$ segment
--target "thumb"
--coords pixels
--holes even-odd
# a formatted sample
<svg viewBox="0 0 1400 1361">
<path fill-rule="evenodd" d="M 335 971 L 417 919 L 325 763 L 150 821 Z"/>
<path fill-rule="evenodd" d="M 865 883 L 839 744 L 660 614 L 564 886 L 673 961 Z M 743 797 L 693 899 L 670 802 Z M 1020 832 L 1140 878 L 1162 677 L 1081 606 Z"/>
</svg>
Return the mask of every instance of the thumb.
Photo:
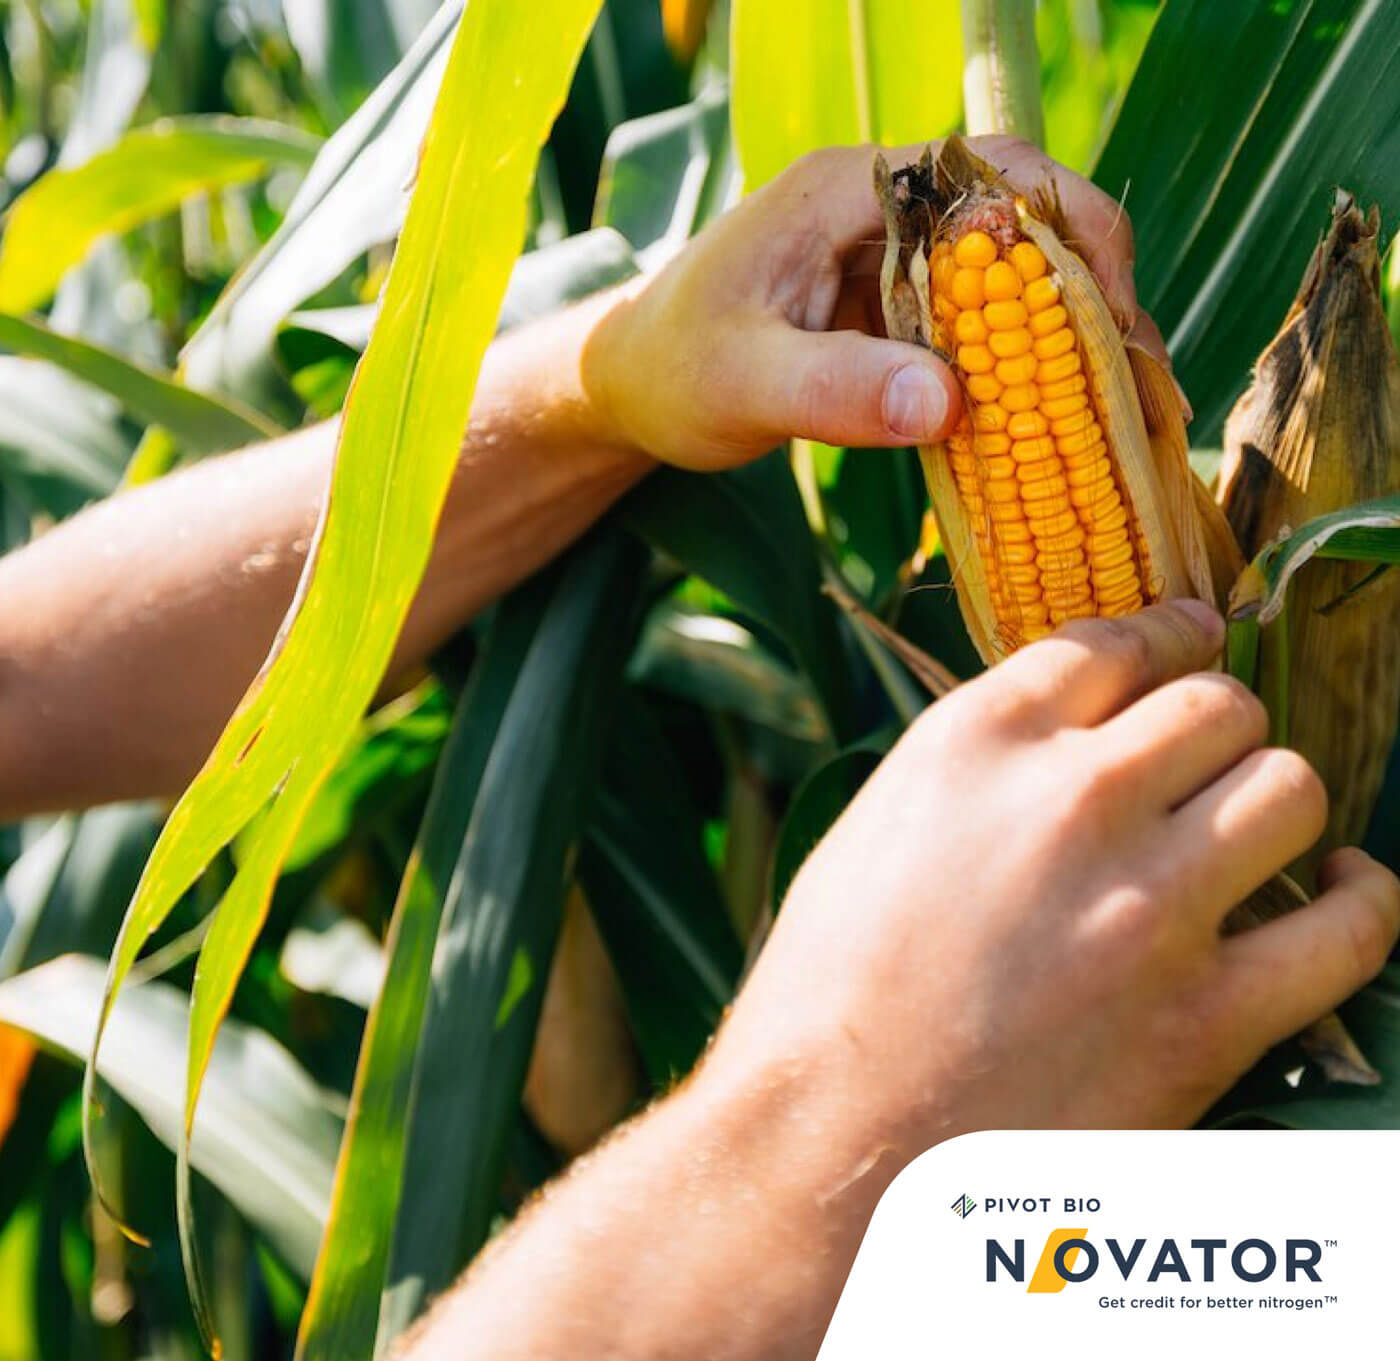
<svg viewBox="0 0 1400 1361">
<path fill-rule="evenodd" d="M 876 447 L 934 443 L 949 435 L 963 412 L 960 386 L 948 366 L 930 352 L 904 342 L 870 337 L 858 332 L 804 332 L 781 325 L 764 331 L 756 344 L 749 371 L 754 409 L 747 413 L 754 425 L 767 429 L 777 438 L 802 437 L 837 446 Z"/>
</svg>

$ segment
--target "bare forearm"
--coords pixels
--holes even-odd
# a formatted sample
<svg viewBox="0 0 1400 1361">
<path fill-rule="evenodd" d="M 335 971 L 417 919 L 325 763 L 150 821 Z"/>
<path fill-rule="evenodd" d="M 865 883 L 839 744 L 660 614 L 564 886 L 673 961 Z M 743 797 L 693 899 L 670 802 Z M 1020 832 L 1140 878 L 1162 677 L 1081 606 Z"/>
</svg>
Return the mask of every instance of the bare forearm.
<svg viewBox="0 0 1400 1361">
<path fill-rule="evenodd" d="M 546 1361 L 605 1356 L 621 1361 L 793 1361 L 814 1356 L 875 1203 L 899 1165 L 891 1147 L 851 1116 L 858 1098 L 824 1061 L 795 1061 L 736 1079 L 704 1073 L 585 1160 L 537 1202 L 402 1345 L 397 1361 Z"/>
<path fill-rule="evenodd" d="M 295 590 L 330 476 L 336 427 L 327 425 L 209 462 L 100 504 L 0 562 L 0 817 L 176 792 L 197 767 L 264 658 Z M 607 437 L 583 389 L 580 355 L 599 305 L 500 341 L 486 357 L 468 435 L 423 584 L 400 640 L 393 667 L 400 672 L 420 662 L 485 604 L 534 570 L 587 527 L 650 466 L 646 458 Z"/>
</svg>

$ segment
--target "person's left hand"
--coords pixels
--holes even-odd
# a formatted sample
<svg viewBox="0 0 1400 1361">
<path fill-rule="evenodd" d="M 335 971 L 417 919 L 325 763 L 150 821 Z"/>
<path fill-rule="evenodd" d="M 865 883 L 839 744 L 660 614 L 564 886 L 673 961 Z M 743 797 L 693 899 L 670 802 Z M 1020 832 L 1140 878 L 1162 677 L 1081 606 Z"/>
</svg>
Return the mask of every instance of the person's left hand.
<svg viewBox="0 0 1400 1361">
<path fill-rule="evenodd" d="M 950 369 L 929 351 L 886 338 L 878 289 L 885 228 L 873 186 L 874 147 L 846 147 L 812 152 L 706 229 L 658 274 L 625 290 L 596 326 L 584 353 L 584 382 L 617 438 L 663 461 L 694 469 L 715 469 L 745 463 L 795 435 L 835 445 L 878 447 L 934 443 L 950 434 L 962 411 L 959 383 Z M 1027 192 L 1053 178 L 1079 248 L 1126 329 L 1165 360 L 1155 326 L 1138 311 L 1132 287 L 1132 230 L 1118 202 L 1016 138 L 972 138 L 971 146 Z M 916 161 L 922 147 L 905 147 L 885 153 L 895 167 Z"/>
</svg>

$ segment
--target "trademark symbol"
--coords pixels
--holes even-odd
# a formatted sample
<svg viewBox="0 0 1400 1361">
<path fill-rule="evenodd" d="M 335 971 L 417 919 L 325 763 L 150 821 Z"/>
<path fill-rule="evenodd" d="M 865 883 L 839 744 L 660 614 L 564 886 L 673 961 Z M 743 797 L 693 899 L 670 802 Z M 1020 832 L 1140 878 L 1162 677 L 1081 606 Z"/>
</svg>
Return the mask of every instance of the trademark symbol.
<svg viewBox="0 0 1400 1361">
<path fill-rule="evenodd" d="M 1330 1248 L 1334 1248 L 1338 1247 L 1338 1241 L 1334 1239 L 1324 1239 L 1324 1246 Z"/>
<path fill-rule="evenodd" d="M 1324 1303 L 1329 1304 L 1338 1304 L 1338 1297 L 1335 1295 L 1326 1295 L 1324 1298 Z"/>
</svg>

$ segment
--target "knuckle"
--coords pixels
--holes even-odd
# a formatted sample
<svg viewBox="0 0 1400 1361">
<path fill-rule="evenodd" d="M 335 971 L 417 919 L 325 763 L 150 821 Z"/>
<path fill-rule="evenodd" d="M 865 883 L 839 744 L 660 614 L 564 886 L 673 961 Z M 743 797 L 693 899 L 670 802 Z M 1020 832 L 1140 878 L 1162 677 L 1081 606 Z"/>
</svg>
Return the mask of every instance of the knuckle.
<svg viewBox="0 0 1400 1361">
<path fill-rule="evenodd" d="M 1378 869 L 1358 875 L 1352 886 L 1355 908 L 1345 919 L 1348 942 L 1359 975 L 1367 979 L 1374 977 L 1386 963 L 1400 933 L 1400 884 L 1390 872 Z"/>
<path fill-rule="evenodd" d="M 794 161 L 783 174 L 782 178 L 805 192 L 830 184 L 832 175 L 839 172 L 862 148 L 850 147 L 828 146 L 808 151 Z"/>
<path fill-rule="evenodd" d="M 1284 802 L 1296 811 L 1302 823 L 1312 830 L 1312 836 L 1320 835 L 1327 822 L 1329 803 L 1326 787 L 1315 769 L 1302 755 L 1288 748 L 1271 748 L 1264 753 L 1261 762 L 1262 772 Z"/>
<path fill-rule="evenodd" d="M 1139 687 L 1146 684 L 1153 674 L 1154 648 L 1149 635 L 1130 620 L 1114 619 L 1093 620 L 1094 642 L 1098 651 L 1120 672 L 1125 681 Z"/>
<path fill-rule="evenodd" d="M 1380 972 L 1387 960 L 1394 942 L 1393 920 L 1385 910 L 1374 889 L 1362 892 L 1357 910 L 1349 915 L 1347 928 L 1349 948 L 1355 963 L 1357 975 L 1364 979 L 1371 979 Z"/>
<path fill-rule="evenodd" d="M 1221 673 L 1207 673 L 1187 678 L 1177 683 L 1176 689 L 1183 701 L 1189 715 L 1203 724 L 1219 725 L 1248 735 L 1258 742 L 1263 741 L 1268 732 L 1268 715 L 1265 706 L 1251 690 L 1236 678 Z"/>
</svg>

